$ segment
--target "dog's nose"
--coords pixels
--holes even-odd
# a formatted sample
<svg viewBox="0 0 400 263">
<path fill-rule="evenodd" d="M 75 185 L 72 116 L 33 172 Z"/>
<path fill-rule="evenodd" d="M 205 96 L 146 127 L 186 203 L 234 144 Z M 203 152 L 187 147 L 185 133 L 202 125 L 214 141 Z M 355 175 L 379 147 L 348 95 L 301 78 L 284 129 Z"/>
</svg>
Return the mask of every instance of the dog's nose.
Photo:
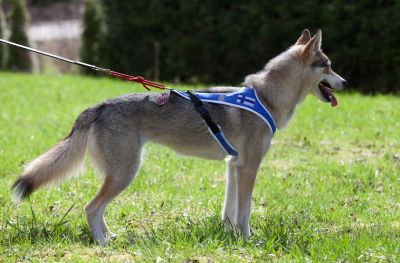
<svg viewBox="0 0 400 263">
<path fill-rule="evenodd" d="M 345 80 L 342 81 L 343 88 L 345 88 L 347 84 L 347 81 Z"/>
</svg>

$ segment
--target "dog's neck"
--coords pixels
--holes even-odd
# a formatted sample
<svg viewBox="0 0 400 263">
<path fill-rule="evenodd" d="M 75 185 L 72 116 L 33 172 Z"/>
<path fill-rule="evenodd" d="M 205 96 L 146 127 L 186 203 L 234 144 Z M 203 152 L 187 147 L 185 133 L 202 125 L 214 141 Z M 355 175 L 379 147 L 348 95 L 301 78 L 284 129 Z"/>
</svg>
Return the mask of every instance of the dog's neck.
<svg viewBox="0 0 400 263">
<path fill-rule="evenodd" d="M 244 85 L 254 88 L 259 96 L 260 100 L 266 107 L 271 114 L 278 129 L 284 128 L 289 122 L 297 105 L 305 99 L 307 89 L 301 88 L 308 84 L 299 78 L 302 76 L 290 76 L 292 77 L 285 76 L 285 72 L 272 70 L 268 70 L 250 75 L 245 79 Z"/>
</svg>

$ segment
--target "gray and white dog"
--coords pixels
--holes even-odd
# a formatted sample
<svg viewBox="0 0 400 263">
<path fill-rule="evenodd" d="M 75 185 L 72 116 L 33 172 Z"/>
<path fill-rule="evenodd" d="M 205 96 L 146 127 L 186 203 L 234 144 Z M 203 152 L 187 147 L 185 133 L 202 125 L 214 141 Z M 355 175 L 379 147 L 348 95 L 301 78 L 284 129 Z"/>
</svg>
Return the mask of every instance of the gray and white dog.
<svg viewBox="0 0 400 263">
<path fill-rule="evenodd" d="M 101 245 L 107 242 L 106 236 L 113 237 L 104 220 L 104 212 L 107 205 L 131 183 L 140 165 L 143 145 L 147 142 L 155 142 L 169 147 L 182 154 L 211 159 L 224 159 L 226 154 L 210 134 L 206 124 L 194 108 L 193 103 L 173 93 L 158 94 L 154 93 L 131 94 L 107 100 L 82 112 L 77 119 L 69 135 L 29 164 L 13 186 L 14 201 L 19 201 L 40 187 L 64 179 L 76 168 L 80 166 L 87 149 L 95 164 L 104 175 L 104 182 L 99 192 L 85 207 L 88 224 L 94 239 Z M 307 94 L 312 94 L 324 102 L 330 102 L 334 107 L 337 102 L 332 91 L 343 89 L 346 81 L 332 70 L 330 61 L 321 49 L 321 30 L 312 39 L 309 32 L 306 28 L 293 46 L 268 62 L 262 70 L 246 77 L 243 85 L 254 89 L 263 104 L 270 112 L 278 129 L 284 128 L 290 120 L 297 105 L 304 100 Z M 227 226 L 232 226 L 246 237 L 250 235 L 249 219 L 252 193 L 259 165 L 270 146 L 272 134 L 261 118 L 251 112 L 234 107 L 206 103 L 205 106 L 215 121 L 222 129 L 230 142 L 238 152 L 238 156 L 226 158 L 227 168 L 227 179 L 222 218 Z M 237 91 L 240 87 L 216 87 L 207 89 L 207 92 L 216 92 L 221 93 Z M 167 96 L 166 103 L 160 103 L 160 96 Z"/>
</svg>

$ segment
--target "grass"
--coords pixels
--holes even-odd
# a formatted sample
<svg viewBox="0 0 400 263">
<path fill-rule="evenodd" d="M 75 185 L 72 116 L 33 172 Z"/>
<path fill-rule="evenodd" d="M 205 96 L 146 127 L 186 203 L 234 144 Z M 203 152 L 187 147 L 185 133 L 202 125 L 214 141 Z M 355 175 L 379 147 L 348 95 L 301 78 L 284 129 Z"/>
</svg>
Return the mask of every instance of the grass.
<svg viewBox="0 0 400 263">
<path fill-rule="evenodd" d="M 399 208 L 400 176 L 400 98 L 392 96 L 367 97 L 356 94 L 338 93 L 339 106 L 334 109 L 310 96 L 299 108 L 288 128 L 278 132 L 273 140 L 273 146 L 261 165 L 253 197 L 251 224 L 253 235 L 247 240 L 224 231 L 219 220 L 225 181 L 223 163 L 178 156 L 168 149 L 152 144 L 147 145 L 143 165 L 133 183 L 106 210 L 106 220 L 112 231 L 119 235 L 108 247 L 96 247 L 90 237 L 83 210 L 84 205 L 94 196 L 101 182 L 88 162 L 81 175 L 52 188 L 46 188 L 34 193 L 30 199 L 16 206 L 10 199 L 10 187 L 21 171 L 23 165 L 51 146 L 67 134 L 77 115 L 88 106 L 107 98 L 130 92 L 143 92 L 139 86 L 115 80 L 53 75 L 29 75 L 0 73 L 0 261 L 71 261 L 75 262 L 100 261 L 204 262 L 295 261 L 302 262 L 309 260 L 318 262 L 335 261 L 400 261 L 400 212 Z"/>
</svg>

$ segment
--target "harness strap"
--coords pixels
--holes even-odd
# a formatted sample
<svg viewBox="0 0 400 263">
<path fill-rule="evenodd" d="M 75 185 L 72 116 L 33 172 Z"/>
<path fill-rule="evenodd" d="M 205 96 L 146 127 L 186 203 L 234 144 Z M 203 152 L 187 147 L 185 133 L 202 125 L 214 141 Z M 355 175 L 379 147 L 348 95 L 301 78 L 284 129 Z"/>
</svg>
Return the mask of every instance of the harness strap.
<svg viewBox="0 0 400 263">
<path fill-rule="evenodd" d="M 197 98 L 203 102 L 206 102 L 214 104 L 220 104 L 240 108 L 251 112 L 261 118 L 265 123 L 268 127 L 272 134 L 274 134 L 276 130 L 276 126 L 273 119 L 272 115 L 262 103 L 258 97 L 256 91 L 252 88 L 244 87 L 236 92 L 226 93 L 208 93 L 198 92 L 194 93 Z M 171 91 L 180 96 L 188 100 L 191 100 L 187 92 L 171 89 Z"/>
<path fill-rule="evenodd" d="M 189 91 L 187 91 L 187 93 L 194 106 L 196 110 L 204 120 L 208 126 L 210 132 L 224 150 L 227 154 L 231 155 L 236 156 L 238 155 L 237 151 L 232 147 L 225 137 L 223 133 L 217 124 L 212 120 L 211 116 L 208 111 L 204 108 L 204 104 L 203 103 L 196 95 Z"/>
</svg>

